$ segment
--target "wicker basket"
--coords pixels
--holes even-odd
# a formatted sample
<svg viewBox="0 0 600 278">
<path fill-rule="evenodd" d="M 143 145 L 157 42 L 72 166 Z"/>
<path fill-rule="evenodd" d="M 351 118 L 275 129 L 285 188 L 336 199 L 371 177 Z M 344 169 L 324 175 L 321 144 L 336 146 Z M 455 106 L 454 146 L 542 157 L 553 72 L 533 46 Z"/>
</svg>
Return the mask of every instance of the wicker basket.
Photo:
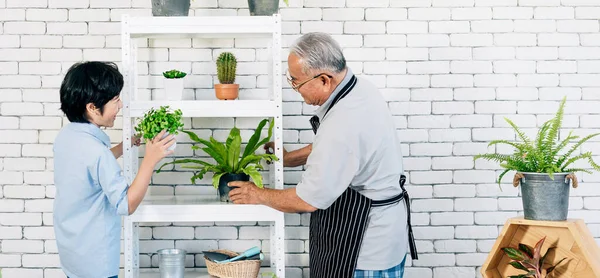
<svg viewBox="0 0 600 278">
<path fill-rule="evenodd" d="M 254 278 L 258 277 L 261 265 L 261 260 L 243 260 L 232 262 L 219 264 L 209 260 L 205 255 L 204 257 L 207 268 L 210 275 L 222 278 Z M 240 255 L 239 254 L 231 251 L 225 250 L 209 250 L 212 252 L 216 252 L 220 253 L 225 254 L 232 257 Z"/>
</svg>

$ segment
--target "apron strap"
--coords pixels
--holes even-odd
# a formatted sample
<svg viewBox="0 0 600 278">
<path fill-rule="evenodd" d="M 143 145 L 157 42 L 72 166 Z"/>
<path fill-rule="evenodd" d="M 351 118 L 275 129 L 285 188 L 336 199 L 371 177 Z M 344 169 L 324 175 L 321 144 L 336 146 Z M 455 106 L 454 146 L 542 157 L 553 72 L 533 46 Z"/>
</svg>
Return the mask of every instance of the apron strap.
<svg viewBox="0 0 600 278">
<path fill-rule="evenodd" d="M 402 194 L 405 200 L 407 211 L 408 232 L 409 234 L 409 246 L 412 260 L 418 260 L 418 253 L 416 245 L 412 228 L 411 219 L 410 199 L 407 191 L 405 190 L 404 185 L 406 181 L 406 177 L 405 175 L 401 175 L 400 181 L 400 185 L 402 190 Z"/>
<path fill-rule="evenodd" d="M 394 204 L 404 199 L 406 204 L 407 210 L 408 233 L 409 239 L 409 246 L 411 254 L 411 258 L 414 260 L 418 260 L 417 250 L 412 229 L 411 218 L 410 201 L 408 193 L 405 189 L 404 186 L 406 179 L 406 175 L 401 175 L 400 182 L 400 186 L 402 190 L 401 194 L 389 199 L 383 200 L 373 200 L 371 204 L 372 207 L 380 207 Z"/>
</svg>

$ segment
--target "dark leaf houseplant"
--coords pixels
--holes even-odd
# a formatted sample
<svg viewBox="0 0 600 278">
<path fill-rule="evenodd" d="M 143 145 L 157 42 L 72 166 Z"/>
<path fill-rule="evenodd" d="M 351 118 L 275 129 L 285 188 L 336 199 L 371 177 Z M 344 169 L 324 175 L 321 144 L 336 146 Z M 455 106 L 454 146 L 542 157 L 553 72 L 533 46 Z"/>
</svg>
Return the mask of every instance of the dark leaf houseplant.
<svg viewBox="0 0 600 278">
<path fill-rule="evenodd" d="M 188 16 L 190 7 L 190 0 L 152 0 L 152 12 L 153 16 Z"/>
<path fill-rule="evenodd" d="M 249 11 L 251 16 L 271 16 L 279 11 L 279 0 L 248 0 Z M 289 0 L 282 0 L 287 5 L 285 6 L 289 6 Z"/>
<path fill-rule="evenodd" d="M 545 236 L 544 238 L 540 239 L 533 248 L 525 244 L 519 243 L 517 248 L 508 247 L 502 248 L 503 252 L 512 260 L 509 264 L 514 268 L 520 270 L 525 271 L 525 273 L 516 275 L 509 276 L 509 278 L 548 278 L 552 277 L 553 272 L 559 264 L 567 258 L 563 258 L 553 265 L 549 265 L 546 261 L 550 252 L 557 247 L 550 247 L 543 256 L 541 255 L 542 251 L 542 247 L 546 238 Z"/>
<path fill-rule="evenodd" d="M 146 112 L 134 129 L 140 137 L 146 140 L 151 140 L 157 136 L 162 130 L 166 130 L 164 137 L 170 134 L 176 135 L 183 130 L 182 111 L 179 109 L 173 110 L 168 106 L 160 106 L 158 109 L 152 108 Z M 168 150 L 174 150 L 176 146 L 175 142 Z"/>
<path fill-rule="evenodd" d="M 199 159 L 179 159 L 163 164 L 156 172 L 160 172 L 163 167 L 170 164 L 183 164 L 182 168 L 192 169 L 196 170 L 190 180 L 194 185 L 198 179 L 202 179 L 206 173 L 213 172 L 212 185 L 218 189 L 221 201 L 225 202 L 230 200 L 228 194 L 230 189 L 226 184 L 231 181 L 247 181 L 251 178 L 256 185 L 262 189 L 263 183 L 262 177 L 259 171 L 263 169 L 262 160 L 270 162 L 279 160 L 276 156 L 271 154 L 255 154 L 257 149 L 269 141 L 272 135 L 274 121 L 270 121 L 267 137 L 261 139 L 261 133 L 268 120 L 265 119 L 260 122 L 242 153 L 242 139 L 240 134 L 240 130 L 236 127 L 232 128 L 225 143 L 220 142 L 216 140 L 211 136 L 209 140 L 199 138 L 194 132 L 188 131 L 182 131 L 188 134 L 191 140 L 202 146 L 195 145 L 191 148 L 195 150 L 201 149 L 212 158 L 216 162 L 212 163 Z"/>
<path fill-rule="evenodd" d="M 547 121 L 539 128 L 536 138 L 532 140 L 518 127 L 510 119 L 505 119 L 519 137 L 520 141 L 514 142 L 503 140 L 490 141 L 489 146 L 504 144 L 514 148 L 514 152 L 510 154 L 484 154 L 476 155 L 473 159 L 484 159 L 497 162 L 505 169 L 498 178 L 499 185 L 502 177 L 510 171 L 516 171 L 513 181 L 514 186 L 521 185 L 521 192 L 525 219 L 536 220 L 563 221 L 567 219 L 569 198 L 569 180 L 577 188 L 577 179 L 574 172 L 582 172 L 591 173 L 591 171 L 574 165 L 574 163 L 583 160 L 587 161 L 594 170 L 600 170 L 600 166 L 594 162 L 592 152 L 576 153 L 582 144 L 600 134 L 596 133 L 586 136 L 575 142 L 580 137 L 573 135 L 571 131 L 566 137 L 559 141 L 559 134 L 562 124 L 566 97 L 560 104 L 558 110 L 553 118 Z M 575 143 L 569 148 L 566 147 L 573 142 Z"/>
</svg>

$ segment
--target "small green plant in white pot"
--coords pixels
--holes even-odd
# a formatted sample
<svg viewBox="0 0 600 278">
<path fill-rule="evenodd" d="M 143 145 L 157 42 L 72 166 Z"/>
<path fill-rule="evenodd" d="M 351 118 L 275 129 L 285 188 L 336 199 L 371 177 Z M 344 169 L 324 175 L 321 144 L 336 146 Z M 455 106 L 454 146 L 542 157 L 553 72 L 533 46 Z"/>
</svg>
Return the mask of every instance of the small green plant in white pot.
<svg viewBox="0 0 600 278">
<path fill-rule="evenodd" d="M 164 96 L 156 97 L 160 99 L 173 100 L 183 100 L 184 81 L 184 77 L 188 74 L 186 73 L 175 69 L 173 70 L 163 72 L 164 82 Z"/>
<path fill-rule="evenodd" d="M 162 130 L 166 130 L 163 138 L 170 134 L 176 135 L 183 130 L 182 112 L 179 108 L 173 111 L 167 106 L 162 106 L 157 109 L 152 108 L 148 111 L 145 114 L 140 120 L 138 124 L 135 128 L 135 130 L 140 137 L 146 140 L 151 140 L 157 136 Z M 176 142 L 168 149 L 170 150 L 174 150 L 176 146 Z"/>
<path fill-rule="evenodd" d="M 474 159 L 483 159 L 498 162 L 505 170 L 499 175 L 498 184 L 500 184 L 502 177 L 510 171 L 516 171 L 513 181 L 515 187 L 520 184 L 525 219 L 534 220 L 561 221 L 566 220 L 568 213 L 570 181 L 575 188 L 578 184 L 575 172 L 593 173 L 589 170 L 582 167 L 573 163 L 583 160 L 587 161 L 593 170 L 600 171 L 600 166 L 594 162 L 592 152 L 576 153 L 582 144 L 600 134 L 596 133 L 586 136 L 575 142 L 580 137 L 573 135 L 571 131 L 566 137 L 559 141 L 559 134 L 562 124 L 566 97 L 561 102 L 555 117 L 547 121 L 540 127 L 535 140 L 531 140 L 527 135 L 510 120 L 506 119 L 521 141 L 515 142 L 504 140 L 495 140 L 489 143 L 489 146 L 503 144 L 511 146 L 515 151 L 511 154 L 484 154 L 476 155 Z M 565 151 L 566 146 L 574 142 L 572 146 Z"/>
</svg>

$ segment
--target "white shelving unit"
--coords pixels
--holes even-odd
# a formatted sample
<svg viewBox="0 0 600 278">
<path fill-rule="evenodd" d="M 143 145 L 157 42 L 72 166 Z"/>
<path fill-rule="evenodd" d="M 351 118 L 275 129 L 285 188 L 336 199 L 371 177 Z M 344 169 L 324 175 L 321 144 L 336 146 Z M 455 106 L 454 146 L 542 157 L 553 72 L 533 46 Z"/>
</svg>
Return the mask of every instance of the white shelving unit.
<svg viewBox="0 0 600 278">
<path fill-rule="evenodd" d="M 273 139 L 275 143 L 275 153 L 278 157 L 283 158 L 282 139 L 281 29 L 280 14 L 271 16 L 186 17 L 131 17 L 125 14 L 122 19 L 122 68 L 125 80 L 124 90 L 122 94 L 123 106 L 123 142 L 129 142 L 132 133 L 135 117 L 141 117 L 149 108 L 168 105 L 175 109 L 181 109 L 184 117 L 268 117 L 274 119 Z M 231 101 L 211 100 L 153 101 L 140 101 L 137 97 L 137 51 L 136 38 L 181 38 L 183 37 L 222 38 L 267 38 L 272 41 L 268 48 L 271 54 L 269 59 L 270 95 L 269 100 L 235 100 Z M 268 207 L 260 205 L 237 205 L 219 202 L 216 192 L 214 196 L 147 196 L 135 213 L 124 218 L 124 236 L 125 278 L 134 278 L 156 275 L 152 272 L 139 271 L 139 242 L 138 231 L 140 222 L 203 222 L 232 221 L 261 221 L 270 223 L 270 238 L 271 270 L 280 278 L 285 278 L 284 251 L 284 214 Z M 137 173 L 138 165 L 138 149 L 124 145 L 124 173 L 131 182 Z M 271 187 L 283 189 L 283 166 L 281 160 L 270 166 Z M 191 271 L 186 273 L 186 277 L 198 277 L 201 272 Z"/>
</svg>

